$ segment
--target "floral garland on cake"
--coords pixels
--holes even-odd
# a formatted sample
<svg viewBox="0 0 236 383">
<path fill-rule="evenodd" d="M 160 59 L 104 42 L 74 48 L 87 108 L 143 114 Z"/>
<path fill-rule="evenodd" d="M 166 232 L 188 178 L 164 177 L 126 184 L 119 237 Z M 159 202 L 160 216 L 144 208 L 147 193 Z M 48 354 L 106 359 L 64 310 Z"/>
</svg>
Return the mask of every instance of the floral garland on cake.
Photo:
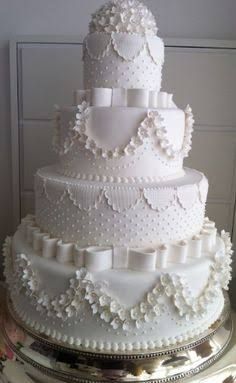
<svg viewBox="0 0 236 383">
<path fill-rule="evenodd" d="M 214 299 L 219 293 L 221 289 L 228 290 L 228 286 L 231 279 L 231 273 L 232 269 L 231 267 L 233 250 L 232 249 L 232 244 L 230 238 L 230 234 L 223 231 L 221 233 L 221 239 L 223 240 L 225 248 L 225 254 L 219 251 L 214 256 L 214 261 L 211 266 L 211 270 L 207 285 L 201 295 L 197 297 L 193 297 L 185 283 L 177 276 L 168 274 L 162 276 L 161 281 L 162 285 L 164 286 L 166 295 L 172 299 L 176 308 L 178 309 L 180 316 L 184 316 L 187 320 L 198 315 L 203 316 L 205 313 L 209 304 L 214 301 Z"/>
<path fill-rule="evenodd" d="M 48 296 L 47 292 L 40 288 L 39 280 L 27 256 L 19 253 L 16 257 L 14 270 L 11 255 L 11 239 L 7 238 L 3 250 L 5 261 L 5 275 L 10 288 L 11 294 L 16 295 L 22 292 L 26 294 L 38 311 L 42 312 L 49 316 L 55 316 L 62 320 L 74 317 L 81 317 L 86 303 L 90 306 L 93 315 L 99 315 L 100 319 L 108 324 L 115 329 L 122 329 L 125 331 L 129 331 L 134 328 L 140 328 L 146 323 L 158 318 L 165 309 L 162 298 L 166 296 L 171 299 L 180 316 L 187 320 L 204 315 L 208 309 L 208 305 L 212 302 L 222 289 L 228 289 L 228 285 L 231 278 L 231 257 L 233 252 L 229 234 L 222 230 L 221 237 L 225 246 L 225 252 L 217 252 L 214 257 L 214 261 L 211 266 L 211 270 L 206 288 L 200 296 L 194 297 L 191 293 L 186 283 L 182 277 L 173 273 L 163 273 L 159 279 L 155 287 L 148 293 L 143 301 L 131 308 L 126 308 L 106 292 L 108 287 L 106 283 L 98 281 L 94 282 L 91 274 L 84 268 L 76 271 L 75 276 L 70 281 L 70 285 L 67 291 L 59 296 L 52 298 Z"/>
<path fill-rule="evenodd" d="M 175 150 L 167 137 L 167 133 L 165 128 L 163 125 L 163 119 L 157 111 L 149 110 L 145 119 L 141 123 L 137 130 L 137 134 L 131 138 L 129 143 L 122 147 L 117 147 L 112 150 L 107 150 L 99 147 L 95 141 L 88 136 L 87 131 L 87 126 L 90 110 L 89 104 L 85 101 L 80 105 L 78 106 L 74 128 L 70 122 L 69 133 L 63 144 L 61 144 L 60 133 L 60 112 L 57 110 L 56 117 L 55 128 L 56 132 L 54 136 L 53 143 L 54 150 L 60 155 L 68 153 L 76 141 L 79 141 L 83 147 L 84 147 L 92 153 L 96 159 L 102 158 L 105 159 L 117 159 L 135 154 L 139 147 L 143 145 L 146 139 L 153 135 L 154 135 L 157 145 L 159 145 L 165 155 L 170 158 L 175 160 L 187 157 L 191 148 L 193 128 L 194 120 L 192 110 L 189 105 L 186 107 L 185 114 L 185 132 L 182 147 L 180 150 Z"/>
<path fill-rule="evenodd" d="M 54 105 L 55 112 L 53 120 L 54 135 L 53 133 L 52 146 L 53 150 L 59 155 L 61 156 L 67 154 L 70 150 L 73 145 L 75 140 L 77 136 L 74 131 L 73 127 L 74 127 L 72 122 L 69 123 L 68 135 L 65 139 L 63 143 L 62 141 L 61 134 L 61 113 L 60 109 L 58 105 Z"/>
</svg>

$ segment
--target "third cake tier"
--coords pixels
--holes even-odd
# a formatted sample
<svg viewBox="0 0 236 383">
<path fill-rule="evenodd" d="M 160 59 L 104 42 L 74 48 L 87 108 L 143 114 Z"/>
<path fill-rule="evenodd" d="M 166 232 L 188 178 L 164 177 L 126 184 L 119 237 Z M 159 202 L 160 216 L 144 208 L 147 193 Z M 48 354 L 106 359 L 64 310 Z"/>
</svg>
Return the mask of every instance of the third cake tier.
<svg viewBox="0 0 236 383">
<path fill-rule="evenodd" d="M 90 246 L 141 247 L 158 246 L 167 243 L 188 239 L 201 231 L 203 224 L 208 187 L 208 181 L 202 173 L 186 168 L 184 176 L 175 180 L 156 183 L 131 184 L 88 181 L 78 180 L 57 174 L 57 167 L 52 166 L 39 170 L 36 176 L 36 220 L 40 229 L 54 237 L 64 241 L 76 243 L 81 247 Z"/>
</svg>

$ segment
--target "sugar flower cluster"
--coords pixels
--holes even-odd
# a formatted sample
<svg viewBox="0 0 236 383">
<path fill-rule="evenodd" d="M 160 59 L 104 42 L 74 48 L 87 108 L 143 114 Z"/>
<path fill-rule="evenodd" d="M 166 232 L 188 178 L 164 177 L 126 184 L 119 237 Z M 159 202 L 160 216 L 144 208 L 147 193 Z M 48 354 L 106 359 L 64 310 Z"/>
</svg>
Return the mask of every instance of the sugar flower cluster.
<svg viewBox="0 0 236 383">
<path fill-rule="evenodd" d="M 113 33 L 111 32 L 126 33 L 148 35 L 156 35 L 158 30 L 155 19 L 152 13 L 140 1 L 136 0 L 114 0 L 109 2 L 100 8 L 97 12 L 92 15 L 92 19 L 89 26 L 90 33 L 98 32 L 102 32 Z"/>
</svg>

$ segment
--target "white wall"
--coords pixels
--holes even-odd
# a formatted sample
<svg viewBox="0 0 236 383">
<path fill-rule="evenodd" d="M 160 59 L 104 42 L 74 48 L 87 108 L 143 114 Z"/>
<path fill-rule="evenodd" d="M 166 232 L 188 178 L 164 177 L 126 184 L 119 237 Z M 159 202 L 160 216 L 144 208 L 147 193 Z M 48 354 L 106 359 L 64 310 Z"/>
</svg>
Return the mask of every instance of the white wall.
<svg viewBox="0 0 236 383">
<path fill-rule="evenodd" d="M 12 212 L 11 207 L 11 157 L 10 134 L 10 108 L 8 40 L 18 35 L 86 35 L 90 14 L 105 0 L 0 0 L 0 245 L 6 235 L 12 232 L 11 216 Z M 146 2 L 157 17 L 161 37 L 199 38 L 216 39 L 236 39 L 236 25 L 235 21 L 236 9 L 236 0 L 147 0 Z"/>
</svg>

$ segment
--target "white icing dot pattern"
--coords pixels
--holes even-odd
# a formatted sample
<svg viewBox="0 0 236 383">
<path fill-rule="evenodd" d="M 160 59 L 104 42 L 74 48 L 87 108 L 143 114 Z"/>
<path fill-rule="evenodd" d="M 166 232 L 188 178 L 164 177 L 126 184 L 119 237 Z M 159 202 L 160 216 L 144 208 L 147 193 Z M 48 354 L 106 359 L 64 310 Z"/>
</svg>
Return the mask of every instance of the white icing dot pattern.
<svg viewBox="0 0 236 383">
<path fill-rule="evenodd" d="M 142 200 L 135 209 L 130 209 L 127 217 L 125 212 L 114 212 L 103 198 L 98 209 L 91 210 L 90 215 L 73 205 L 67 196 L 60 204 L 53 204 L 45 198 L 38 199 L 36 205 L 36 211 L 37 223 L 43 231 L 49 232 L 52 236 L 61 238 L 67 242 L 75 242 L 82 246 L 104 246 L 104 244 L 117 246 L 142 247 L 175 241 L 190 237 L 201 230 L 203 223 L 205 210 L 203 206 L 198 200 L 190 209 L 186 210 L 177 205 L 170 206 L 167 210 L 158 212 L 153 210 Z"/>
<path fill-rule="evenodd" d="M 84 85 L 85 89 L 89 89 L 95 87 L 107 88 L 146 89 L 160 91 L 162 76 L 162 63 L 156 64 L 148 53 L 145 48 L 134 61 L 126 61 L 119 56 L 118 56 L 116 52 L 111 50 L 108 56 L 103 57 L 98 60 L 92 60 L 86 52 L 84 60 Z"/>
</svg>

